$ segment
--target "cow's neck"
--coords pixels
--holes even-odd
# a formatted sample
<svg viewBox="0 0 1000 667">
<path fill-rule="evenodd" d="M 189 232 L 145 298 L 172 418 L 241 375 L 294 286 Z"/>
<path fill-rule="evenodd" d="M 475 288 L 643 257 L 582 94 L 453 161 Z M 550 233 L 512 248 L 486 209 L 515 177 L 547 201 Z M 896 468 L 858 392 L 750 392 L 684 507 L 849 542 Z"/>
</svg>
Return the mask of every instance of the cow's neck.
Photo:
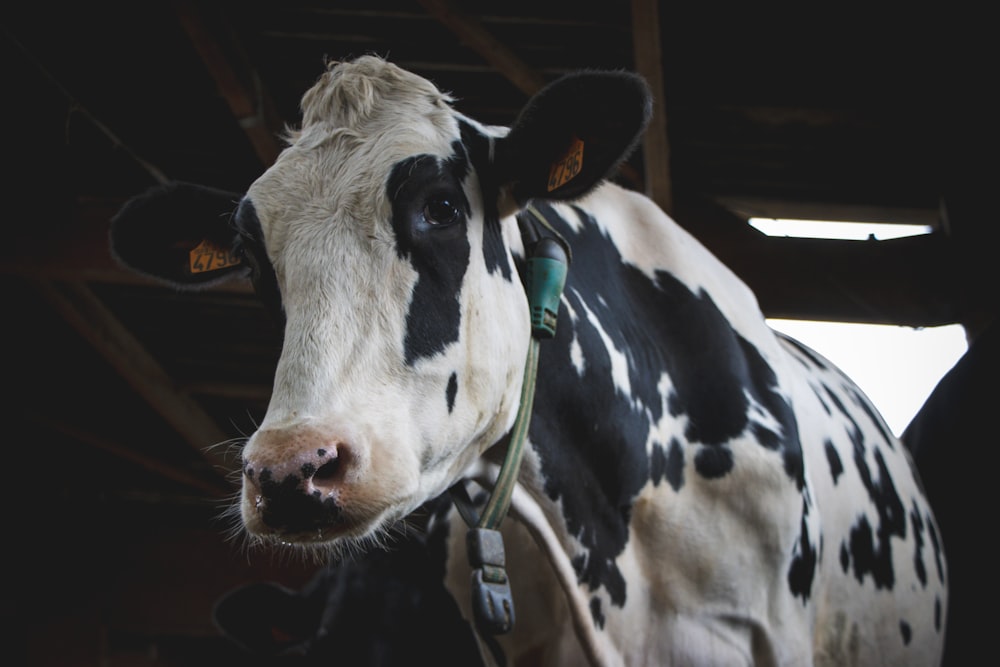
<svg viewBox="0 0 1000 667">
<path fill-rule="evenodd" d="M 568 240 L 574 252 L 555 339 L 542 345 L 530 437 L 531 451 L 520 482 L 546 515 L 546 523 L 554 528 L 571 565 L 577 590 L 602 591 L 601 600 L 590 598 L 588 613 L 599 626 L 610 607 L 622 607 L 633 583 L 619 567 L 620 557 L 636 536 L 629 531 L 634 501 L 645 487 L 667 485 L 680 489 L 685 457 L 691 457 L 699 474 L 707 478 L 725 475 L 732 460 L 724 444 L 748 428 L 748 405 L 754 401 L 795 433 L 789 406 L 772 389 L 777 381 L 759 349 L 766 327 L 745 286 L 720 267 L 696 265 L 715 260 L 699 247 L 692 261 L 661 269 L 641 268 L 624 255 L 584 208 L 540 208 L 551 225 Z M 649 243 L 687 242 L 686 234 L 665 218 L 661 227 L 677 237 L 648 239 Z M 708 287 L 692 287 L 699 272 L 728 277 Z M 657 542 L 663 536 L 645 535 Z"/>
<path fill-rule="evenodd" d="M 500 527 L 509 509 L 520 470 L 533 408 L 540 341 L 551 339 L 555 332 L 561 297 L 569 262 L 569 249 L 565 242 L 538 211 L 531 207 L 519 221 L 527 257 L 521 267 L 530 312 L 531 334 L 516 418 L 499 455 L 499 470 L 484 487 L 491 489 L 482 509 L 478 511 L 469 497 L 464 481 L 452 486 L 451 492 L 455 505 L 469 528 L 467 536 L 468 560 L 473 569 L 472 602 L 477 627 L 487 635 L 508 633 L 514 625 L 513 598 L 505 564 L 505 552 Z"/>
</svg>

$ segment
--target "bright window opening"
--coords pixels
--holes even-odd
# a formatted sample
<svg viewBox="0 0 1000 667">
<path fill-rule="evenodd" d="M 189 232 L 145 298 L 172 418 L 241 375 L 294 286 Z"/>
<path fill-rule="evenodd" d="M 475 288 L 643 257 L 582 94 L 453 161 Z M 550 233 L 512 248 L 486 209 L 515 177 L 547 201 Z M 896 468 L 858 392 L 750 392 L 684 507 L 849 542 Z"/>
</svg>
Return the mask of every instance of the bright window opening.
<svg viewBox="0 0 1000 667">
<path fill-rule="evenodd" d="M 749 224 L 769 236 L 805 238 L 815 238 L 849 240 L 864 240 L 869 239 L 882 240 L 927 234 L 933 230 L 927 225 L 887 223 L 823 221 L 761 218 L 750 218 Z"/>
<path fill-rule="evenodd" d="M 791 336 L 828 359 L 856 382 L 881 413 L 894 434 L 901 435 L 943 375 L 951 369 L 967 349 L 964 327 L 956 325 L 916 329 L 895 326 L 771 319 L 769 325 Z"/>
</svg>

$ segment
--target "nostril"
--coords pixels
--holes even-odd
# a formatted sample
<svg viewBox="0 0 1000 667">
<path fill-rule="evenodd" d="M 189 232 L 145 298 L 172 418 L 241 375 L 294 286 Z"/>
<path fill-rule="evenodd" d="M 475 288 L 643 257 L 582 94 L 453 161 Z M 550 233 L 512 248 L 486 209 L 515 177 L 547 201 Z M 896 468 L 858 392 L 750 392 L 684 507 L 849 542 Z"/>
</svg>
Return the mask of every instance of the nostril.
<svg viewBox="0 0 1000 667">
<path fill-rule="evenodd" d="M 333 459 L 323 464 L 313 475 L 313 479 L 322 482 L 328 482 L 333 481 L 336 476 L 340 466 L 340 459 Z"/>
<path fill-rule="evenodd" d="M 319 449 L 317 454 L 320 461 L 307 463 L 301 467 L 302 478 L 306 483 L 308 491 L 314 495 L 330 493 L 334 490 L 341 476 L 343 458 L 336 449 Z"/>
</svg>

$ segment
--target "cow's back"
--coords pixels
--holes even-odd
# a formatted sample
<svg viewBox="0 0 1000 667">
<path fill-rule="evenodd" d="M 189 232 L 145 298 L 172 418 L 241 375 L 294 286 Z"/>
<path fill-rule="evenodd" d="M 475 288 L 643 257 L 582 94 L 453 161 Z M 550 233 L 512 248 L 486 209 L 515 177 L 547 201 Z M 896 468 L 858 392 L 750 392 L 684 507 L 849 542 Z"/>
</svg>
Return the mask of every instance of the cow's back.
<svg viewBox="0 0 1000 667">
<path fill-rule="evenodd" d="M 938 529 L 907 450 L 891 432 L 862 391 L 823 357 L 796 342 L 782 338 L 793 360 L 794 377 L 789 379 L 811 493 L 819 517 L 821 536 L 813 598 L 816 613 L 815 660 L 817 665 L 937 665 L 940 661 L 947 603 L 945 562 Z"/>
</svg>

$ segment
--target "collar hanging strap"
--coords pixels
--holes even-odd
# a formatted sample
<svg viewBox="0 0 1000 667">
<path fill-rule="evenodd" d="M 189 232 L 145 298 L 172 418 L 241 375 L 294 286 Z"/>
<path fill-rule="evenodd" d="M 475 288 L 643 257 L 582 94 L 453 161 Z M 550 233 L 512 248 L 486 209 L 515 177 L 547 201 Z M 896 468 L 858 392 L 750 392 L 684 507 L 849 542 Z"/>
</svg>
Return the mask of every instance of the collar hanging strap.
<svg viewBox="0 0 1000 667">
<path fill-rule="evenodd" d="M 477 625 L 481 631 L 491 634 L 503 634 L 510 631 L 514 624 L 514 606 L 508 578 L 505 569 L 505 556 L 502 537 L 498 529 L 509 508 L 520 467 L 531 417 L 537 374 L 540 340 L 554 337 L 559 304 L 568 271 L 569 257 L 567 245 L 537 210 L 530 206 L 529 211 L 552 236 L 545 236 L 532 243 L 529 253 L 525 286 L 530 308 L 532 334 L 529 344 L 518 412 L 510 436 L 505 457 L 492 492 L 481 514 L 477 516 L 464 484 L 460 482 L 452 488 L 452 495 L 457 508 L 470 528 L 467 538 L 468 559 L 473 569 L 472 603 Z"/>
</svg>

